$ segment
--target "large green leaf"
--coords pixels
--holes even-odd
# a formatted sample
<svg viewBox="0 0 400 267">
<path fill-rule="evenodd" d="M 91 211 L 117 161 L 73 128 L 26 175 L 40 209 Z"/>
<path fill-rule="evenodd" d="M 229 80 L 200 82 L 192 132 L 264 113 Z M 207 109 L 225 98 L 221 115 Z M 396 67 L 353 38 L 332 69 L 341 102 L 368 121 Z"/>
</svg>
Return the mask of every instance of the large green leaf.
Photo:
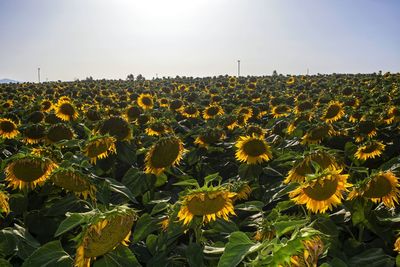
<svg viewBox="0 0 400 267">
<path fill-rule="evenodd" d="M 199 244 L 195 243 L 191 243 L 186 249 L 185 254 L 188 261 L 189 266 L 192 267 L 202 267 L 204 266 L 203 255 L 203 249 Z"/>
<path fill-rule="evenodd" d="M 384 253 L 384 251 L 380 248 L 372 248 L 367 250 L 366 250 L 359 254 L 353 257 L 349 260 L 348 265 L 354 267 L 366 267 L 364 266 L 373 267 L 390 267 L 394 266 L 395 262 L 394 258 Z"/>
<path fill-rule="evenodd" d="M 218 267 L 233 267 L 238 265 L 244 258 L 249 251 L 254 245 L 254 244 L 245 233 L 239 231 L 231 234 L 229 238 L 229 241 L 226 246 L 223 254 L 220 259 L 218 263 Z"/>
<path fill-rule="evenodd" d="M 135 267 L 141 266 L 133 253 L 129 248 L 122 245 L 119 245 L 116 249 L 106 254 L 100 259 L 95 261 L 93 265 L 93 267 Z"/>
<path fill-rule="evenodd" d="M 55 240 L 57 241 L 52 241 L 42 246 L 32 253 L 25 261 L 21 267 L 69 267 L 73 265 L 73 260 L 67 252 L 65 252 L 59 240 Z"/>
<path fill-rule="evenodd" d="M 149 214 L 145 213 L 140 217 L 136 223 L 135 228 L 133 234 L 133 242 L 137 242 L 142 240 L 148 236 L 149 234 L 158 229 L 160 229 L 160 227 L 153 219 Z"/>
</svg>

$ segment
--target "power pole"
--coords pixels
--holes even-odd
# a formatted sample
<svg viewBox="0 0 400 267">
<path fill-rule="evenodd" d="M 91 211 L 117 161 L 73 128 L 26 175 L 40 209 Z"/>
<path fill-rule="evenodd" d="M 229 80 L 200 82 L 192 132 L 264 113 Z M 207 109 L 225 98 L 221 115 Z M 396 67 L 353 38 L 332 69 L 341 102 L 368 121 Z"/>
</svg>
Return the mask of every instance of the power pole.
<svg viewBox="0 0 400 267">
<path fill-rule="evenodd" d="M 240 60 L 237 60 L 238 66 L 238 77 L 240 77 Z"/>
<path fill-rule="evenodd" d="M 38 83 L 40 83 L 40 67 L 38 67 Z"/>
</svg>

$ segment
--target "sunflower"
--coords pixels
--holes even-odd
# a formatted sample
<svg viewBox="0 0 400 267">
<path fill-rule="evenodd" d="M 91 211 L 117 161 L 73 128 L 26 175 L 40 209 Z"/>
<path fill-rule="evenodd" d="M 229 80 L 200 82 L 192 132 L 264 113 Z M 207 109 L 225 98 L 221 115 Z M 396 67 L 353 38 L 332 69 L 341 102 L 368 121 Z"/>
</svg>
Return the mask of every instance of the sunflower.
<svg viewBox="0 0 400 267">
<path fill-rule="evenodd" d="M 17 126 L 11 119 L 4 118 L 0 118 L 0 137 L 7 139 L 11 139 L 17 136 L 19 133 Z"/>
<path fill-rule="evenodd" d="M 169 105 L 169 100 L 166 98 L 161 98 L 160 100 L 159 98 L 159 103 L 160 107 L 168 107 Z"/>
<path fill-rule="evenodd" d="M 115 144 L 116 140 L 114 137 L 106 136 L 96 136 L 92 138 L 88 141 L 88 142 L 83 149 L 83 153 L 88 157 L 89 157 L 92 164 L 96 164 L 97 159 L 101 159 L 106 158 L 110 155 L 108 154 L 113 154 L 117 153 Z"/>
<path fill-rule="evenodd" d="M 250 136 L 254 135 L 263 137 L 265 135 L 266 131 L 258 125 L 254 124 L 247 126 L 246 131 L 246 135 Z"/>
<path fill-rule="evenodd" d="M 289 86 L 294 84 L 295 82 L 295 78 L 296 77 L 292 76 L 289 78 L 288 79 L 286 82 L 287 86 L 288 84 Z"/>
<path fill-rule="evenodd" d="M 165 137 L 158 140 L 150 149 L 147 153 L 145 159 L 145 172 L 157 175 L 161 174 L 166 168 L 179 164 L 185 150 L 182 141 L 176 137 L 173 136 L 169 137 Z"/>
<path fill-rule="evenodd" d="M 62 124 L 55 124 L 48 129 L 46 136 L 48 142 L 51 143 L 55 143 L 59 142 L 63 140 L 70 140 L 74 138 L 74 133 L 71 128 L 66 125 Z"/>
<path fill-rule="evenodd" d="M 336 121 L 340 119 L 344 116 L 345 113 L 343 108 L 343 104 L 338 101 L 331 101 L 326 109 L 322 118 L 326 123 L 331 123 Z"/>
<path fill-rule="evenodd" d="M 380 172 L 371 177 L 366 183 L 361 184 L 358 188 L 354 188 L 352 192 L 349 194 L 348 199 L 353 199 L 360 196 L 365 197 L 369 199 L 375 203 L 383 202 L 385 206 L 391 208 L 395 207 L 395 203 L 399 203 L 400 192 L 399 187 L 400 187 L 398 179 L 390 170 L 385 172 Z"/>
<path fill-rule="evenodd" d="M 42 185 L 49 177 L 51 173 L 57 166 L 56 164 L 49 159 L 45 158 L 38 157 L 30 155 L 26 155 L 20 157 L 13 160 L 6 166 L 4 170 L 6 177 L 5 179 L 13 189 L 33 189 L 38 185 Z"/>
<path fill-rule="evenodd" d="M 40 104 L 41 108 L 40 107 L 41 111 L 48 112 L 53 108 L 53 103 L 51 101 L 46 99 L 47 100 L 43 100 Z"/>
<path fill-rule="evenodd" d="M 366 160 L 370 158 L 373 158 L 381 156 L 385 148 L 385 146 L 382 142 L 376 141 L 370 141 L 365 145 L 358 147 L 357 151 L 355 152 L 354 157 L 361 160 Z"/>
<path fill-rule="evenodd" d="M 236 193 L 236 196 L 232 199 L 235 200 L 247 200 L 250 195 L 252 191 L 252 189 L 249 185 L 248 182 L 238 181 L 237 181 L 233 183 L 229 188 L 230 191 Z"/>
<path fill-rule="evenodd" d="M 178 217 L 179 221 L 183 221 L 183 225 L 189 225 L 195 216 L 202 218 L 203 223 L 208 223 L 214 221 L 218 218 L 222 218 L 227 221 L 229 220 L 228 215 L 236 215 L 234 211 L 233 200 L 236 194 L 225 189 L 221 187 L 214 188 L 202 188 L 193 190 L 186 195 L 182 197 L 180 209 L 178 213 Z"/>
<path fill-rule="evenodd" d="M 321 239 L 318 236 L 308 240 L 302 240 L 303 245 L 304 249 L 302 253 L 297 254 L 290 257 L 290 267 L 317 267 L 318 265 L 318 261 L 319 257 L 323 254 L 324 250 L 324 245 Z"/>
<path fill-rule="evenodd" d="M 200 113 L 198 109 L 195 106 L 191 105 L 186 107 L 181 111 L 183 112 L 181 112 L 184 117 L 189 118 L 194 118 L 198 117 Z"/>
<path fill-rule="evenodd" d="M 167 231 L 170 224 L 170 219 L 168 216 L 166 217 L 159 222 L 160 225 L 162 230 L 165 232 Z"/>
<path fill-rule="evenodd" d="M 307 122 L 311 121 L 312 117 L 310 113 L 303 113 L 297 117 L 289 124 L 287 128 L 287 132 L 288 134 L 292 134 L 298 126 L 299 125 L 303 122 Z"/>
<path fill-rule="evenodd" d="M 242 116 L 246 117 L 247 120 L 251 118 L 253 114 L 253 112 L 252 108 L 248 107 L 242 107 L 238 109 L 237 112 L 238 115 L 242 115 Z"/>
<path fill-rule="evenodd" d="M 121 117 L 115 116 L 113 116 L 106 120 L 102 123 L 99 129 L 100 134 L 103 135 L 109 135 L 115 137 L 118 141 L 122 141 L 129 140 L 132 138 L 132 132 L 128 122 Z"/>
<path fill-rule="evenodd" d="M 27 127 L 24 131 L 24 139 L 25 143 L 30 144 L 36 144 L 43 140 L 46 136 L 46 130 L 44 126 L 39 124 L 34 124 L 32 125 Z"/>
<path fill-rule="evenodd" d="M 1 190 L 0 191 L 0 213 L 5 213 L 6 215 L 10 213 L 9 200 L 8 194 L 5 192 Z"/>
<path fill-rule="evenodd" d="M 315 172 L 315 164 L 317 164 L 321 170 L 329 169 L 332 170 L 341 170 L 343 166 L 337 162 L 334 156 L 324 151 L 318 150 L 303 157 L 301 160 L 297 161 L 288 173 L 284 181 L 284 183 L 296 182 L 301 183 L 306 179 L 306 176 Z"/>
<path fill-rule="evenodd" d="M 211 145 L 212 145 L 221 141 L 225 138 L 225 132 L 219 129 L 207 129 L 195 139 L 194 143 L 201 147 L 207 148 Z"/>
<path fill-rule="evenodd" d="M 82 196 L 85 200 L 89 196 L 91 199 L 96 200 L 96 187 L 90 183 L 88 179 L 85 175 L 78 171 L 73 169 L 58 168 L 51 174 L 50 179 L 55 185 L 61 187 L 67 191 L 72 192 L 78 196 Z"/>
<path fill-rule="evenodd" d="M 111 251 L 120 244 L 127 246 L 130 238 L 132 226 L 137 219 L 137 215 L 135 211 L 124 206 L 120 206 L 115 208 L 111 211 L 94 215 L 79 237 L 78 245 L 76 251 L 74 266 L 77 267 L 90 267 L 92 260 Z"/>
<path fill-rule="evenodd" d="M 125 115 L 124 113 L 125 118 L 129 121 L 133 121 L 137 120 L 142 113 L 142 111 L 140 107 L 136 106 L 129 106 L 125 111 Z"/>
<path fill-rule="evenodd" d="M 366 136 L 370 138 L 371 138 L 377 135 L 377 133 L 376 126 L 374 122 L 370 120 L 366 120 L 364 121 L 360 121 L 356 129 L 357 133 L 356 138 L 356 142 L 361 142 Z"/>
<path fill-rule="evenodd" d="M 301 113 L 310 111 L 314 108 L 314 104 L 310 101 L 302 101 L 298 103 L 297 104 L 295 107 L 294 112 L 296 115 Z"/>
<path fill-rule="evenodd" d="M 271 149 L 263 137 L 254 135 L 252 136 L 240 136 L 235 145 L 237 149 L 236 154 L 236 159 L 242 162 L 246 162 L 248 164 L 254 164 L 261 163 L 265 161 L 269 161 L 272 157 Z"/>
<path fill-rule="evenodd" d="M 321 126 L 316 126 L 316 127 L 308 131 L 302 138 L 302 143 L 305 144 L 317 144 L 321 143 L 323 139 L 330 136 L 334 134 L 334 130 L 333 130 L 332 126 L 328 125 L 319 125 Z"/>
<path fill-rule="evenodd" d="M 146 130 L 147 135 L 152 136 L 159 136 L 166 133 L 169 133 L 171 130 L 167 125 L 163 123 L 158 121 L 159 122 L 155 122 L 151 123 L 150 124 L 146 129 L 145 132 Z"/>
<path fill-rule="evenodd" d="M 62 100 L 60 99 L 57 104 L 55 109 L 56 111 L 55 112 L 56 116 L 62 120 L 67 121 L 75 120 L 78 116 L 78 114 L 75 107 L 73 105 L 69 100 Z"/>
<path fill-rule="evenodd" d="M 224 113 L 223 109 L 219 106 L 215 105 L 214 105 L 207 107 L 203 112 L 203 118 L 207 120 L 211 119 L 217 117 L 215 116 L 223 115 Z"/>
<path fill-rule="evenodd" d="M 174 99 L 176 100 L 172 100 L 169 105 L 169 109 L 176 112 L 181 112 L 183 110 L 184 106 L 184 105 L 183 101 L 179 99 Z"/>
<path fill-rule="evenodd" d="M 351 184 L 347 183 L 348 175 L 344 174 L 340 174 L 341 170 L 332 170 L 326 169 L 312 180 L 303 182 L 294 190 L 289 193 L 289 197 L 298 205 L 306 205 L 307 209 L 315 213 L 325 213 L 326 210 L 331 209 L 341 203 L 341 199 L 343 198 L 342 193 L 347 190 L 346 188 L 351 186 Z"/>
<path fill-rule="evenodd" d="M 154 105 L 153 96 L 149 94 L 145 93 L 141 93 L 143 94 L 140 94 L 137 100 L 137 104 L 142 108 L 145 110 L 147 110 L 152 109 Z"/>
<path fill-rule="evenodd" d="M 289 116 L 290 112 L 290 107 L 288 105 L 284 104 L 281 104 L 274 107 L 273 107 L 271 112 L 273 116 L 273 118 L 278 118 L 285 117 Z"/>
<path fill-rule="evenodd" d="M 400 255 L 400 236 L 398 237 L 397 238 L 394 245 L 394 251 L 397 251 Z"/>
</svg>

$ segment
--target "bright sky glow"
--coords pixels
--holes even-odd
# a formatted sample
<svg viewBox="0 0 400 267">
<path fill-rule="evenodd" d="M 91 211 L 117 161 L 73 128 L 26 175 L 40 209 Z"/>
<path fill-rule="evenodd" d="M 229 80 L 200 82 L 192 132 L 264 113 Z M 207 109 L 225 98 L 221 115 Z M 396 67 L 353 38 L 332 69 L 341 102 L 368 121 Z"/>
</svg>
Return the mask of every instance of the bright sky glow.
<svg viewBox="0 0 400 267">
<path fill-rule="evenodd" d="M 309 67 L 311 73 L 351 72 L 400 71 L 400 1 L 394 0 L 302 0 L 142 0 L 34 0 L 0 0 L 0 77 L 24 81 L 37 81 L 36 67 L 41 67 L 43 80 L 64 80 L 83 79 L 88 76 L 96 78 L 125 79 L 128 74 L 142 74 L 147 78 L 167 76 L 210 76 L 222 74 L 236 75 L 236 60 L 241 59 L 243 75 L 254 75 L 271 74 L 275 69 L 280 73 L 304 74 Z"/>
</svg>

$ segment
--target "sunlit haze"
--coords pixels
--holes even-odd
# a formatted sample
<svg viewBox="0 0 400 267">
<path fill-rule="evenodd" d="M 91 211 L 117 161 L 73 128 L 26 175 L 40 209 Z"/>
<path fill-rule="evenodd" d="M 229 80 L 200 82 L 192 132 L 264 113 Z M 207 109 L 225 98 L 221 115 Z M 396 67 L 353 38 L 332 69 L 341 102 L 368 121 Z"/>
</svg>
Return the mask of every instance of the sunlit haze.
<svg viewBox="0 0 400 267">
<path fill-rule="evenodd" d="M 147 78 L 167 76 L 210 76 L 222 74 L 237 75 L 237 60 L 241 59 L 242 75 L 258 75 L 271 74 L 273 70 L 283 73 L 303 74 L 307 72 L 318 73 L 348 72 L 353 73 L 383 71 L 400 72 L 400 1 L 361 0 L 351 1 L 338 0 L 316 1 L 278 0 L 274 1 L 260 0 L 247 1 L 243 0 L 175 0 L 171 1 L 159 0 L 142 1 L 122 0 L 111 1 L 101 0 L 37 0 L 33 1 L 1 0 L 0 5 L 0 78 L 8 78 L 20 81 L 37 81 L 37 68 L 41 67 L 42 80 L 75 80 L 91 76 L 96 79 L 125 79 L 128 74 L 142 74 Z"/>
</svg>

